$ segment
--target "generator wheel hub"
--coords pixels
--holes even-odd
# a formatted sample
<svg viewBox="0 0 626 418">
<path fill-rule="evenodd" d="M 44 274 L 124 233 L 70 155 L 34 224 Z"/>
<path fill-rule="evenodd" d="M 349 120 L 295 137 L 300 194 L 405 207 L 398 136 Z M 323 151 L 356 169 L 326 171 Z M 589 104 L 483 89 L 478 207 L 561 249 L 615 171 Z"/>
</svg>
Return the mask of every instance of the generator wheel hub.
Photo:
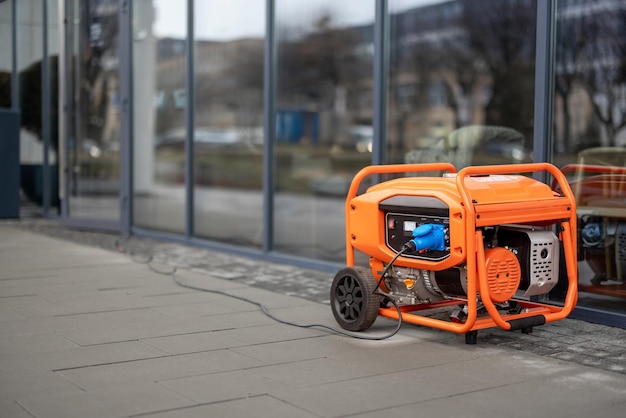
<svg viewBox="0 0 626 418">
<path fill-rule="evenodd" d="M 352 331 L 361 331 L 370 327 L 377 317 L 380 304 L 380 296 L 373 294 L 376 285 L 370 270 L 360 267 L 346 267 L 338 272 L 335 276 L 331 289 L 330 295 L 332 312 L 337 322 L 345 329 Z"/>
</svg>

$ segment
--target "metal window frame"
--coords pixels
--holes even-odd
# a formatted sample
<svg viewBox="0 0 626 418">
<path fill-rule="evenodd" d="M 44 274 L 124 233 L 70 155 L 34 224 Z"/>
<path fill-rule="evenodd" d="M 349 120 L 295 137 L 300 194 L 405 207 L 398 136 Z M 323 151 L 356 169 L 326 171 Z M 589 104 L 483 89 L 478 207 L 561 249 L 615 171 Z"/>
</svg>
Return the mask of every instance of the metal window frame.
<svg viewBox="0 0 626 418">
<path fill-rule="evenodd" d="M 534 112 L 533 155 L 533 162 L 552 162 L 553 138 L 554 88 L 554 74 L 556 27 L 556 0 L 537 1 L 536 34 Z M 547 173 L 543 172 L 537 179 L 548 183 Z"/>
<path fill-rule="evenodd" d="M 377 165 L 384 164 L 386 160 L 387 136 L 386 128 L 387 124 L 387 108 L 388 80 L 390 61 L 390 25 L 389 4 L 388 0 L 376 0 L 375 7 L 374 40 L 374 61 L 373 76 L 374 84 L 373 88 L 374 110 L 373 120 L 374 136 L 372 146 L 372 164 Z"/>
<path fill-rule="evenodd" d="M 194 184 L 194 147 L 195 125 L 195 93 L 194 89 L 195 81 L 195 51 L 194 0 L 187 0 L 187 12 L 186 55 L 185 59 L 186 67 L 185 71 L 186 75 L 185 85 L 186 91 L 186 110 L 185 114 L 186 136 L 184 151 L 185 153 L 185 194 L 186 198 L 185 207 L 185 237 L 188 241 L 194 234 L 194 219 L 195 207 Z"/>
<path fill-rule="evenodd" d="M 275 12 L 275 0 L 266 0 L 265 42 L 264 59 L 264 95 L 263 99 L 264 109 L 263 178 L 262 187 L 263 210 L 262 219 L 263 224 L 262 235 L 262 253 L 268 255 L 273 249 L 274 209 L 274 141 L 276 134 L 276 111 L 275 107 L 277 55 L 276 51 Z"/>
<path fill-rule="evenodd" d="M 19 111 L 20 108 L 19 103 L 19 89 L 17 55 L 17 0 L 12 0 L 11 5 L 12 9 L 11 10 L 11 32 L 12 40 L 11 39 L 12 50 L 11 83 L 11 109 L 14 110 Z"/>
</svg>

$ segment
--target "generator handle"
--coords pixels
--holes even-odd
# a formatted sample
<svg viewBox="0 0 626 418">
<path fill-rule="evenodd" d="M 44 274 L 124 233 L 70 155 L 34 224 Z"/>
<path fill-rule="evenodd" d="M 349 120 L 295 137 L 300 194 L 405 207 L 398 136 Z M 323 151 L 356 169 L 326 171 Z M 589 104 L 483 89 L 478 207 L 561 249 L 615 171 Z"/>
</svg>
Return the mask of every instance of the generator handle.
<svg viewBox="0 0 626 418">
<path fill-rule="evenodd" d="M 464 186 L 464 178 L 473 175 L 511 174 L 520 173 L 540 172 L 545 171 L 552 175 L 556 183 L 560 186 L 562 194 L 574 205 L 576 201 L 565 175 L 555 166 L 549 163 L 528 163 L 524 164 L 504 165 L 476 166 L 469 166 L 460 170 L 456 179 L 457 187 L 463 197 L 468 198 L 465 187 Z M 467 198 L 467 203 L 471 202 Z"/>
<path fill-rule="evenodd" d="M 450 173 L 455 173 L 456 169 L 453 164 L 442 162 L 440 163 L 406 164 L 378 165 L 366 166 L 356 174 L 352 181 L 346 198 L 345 211 L 345 216 L 346 232 L 350 230 L 350 208 L 351 200 L 356 197 L 360 185 L 363 179 L 369 175 L 380 174 L 402 173 L 415 172 L 442 171 L 446 171 Z M 350 235 L 346 233 L 346 266 L 354 266 L 354 249 L 351 244 Z"/>
<path fill-rule="evenodd" d="M 451 163 L 440 162 L 442 163 L 405 164 L 379 165 L 366 166 L 356 174 L 351 183 L 346 200 L 347 204 L 352 198 L 356 197 L 360 184 L 364 178 L 370 175 L 377 174 L 407 173 L 412 172 L 445 171 L 452 173 L 456 173 L 456 168 Z"/>
</svg>

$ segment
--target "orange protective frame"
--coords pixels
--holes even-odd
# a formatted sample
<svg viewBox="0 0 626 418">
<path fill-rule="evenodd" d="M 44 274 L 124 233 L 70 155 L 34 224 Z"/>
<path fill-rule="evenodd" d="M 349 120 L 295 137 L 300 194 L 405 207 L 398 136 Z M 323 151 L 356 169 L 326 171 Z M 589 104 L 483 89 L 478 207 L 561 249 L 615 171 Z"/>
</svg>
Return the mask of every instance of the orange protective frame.
<svg viewBox="0 0 626 418">
<path fill-rule="evenodd" d="M 576 209 L 576 201 L 565 177 L 555 166 L 546 163 L 466 167 L 458 172 L 455 179 L 441 182 L 442 178 L 422 177 L 404 181 L 398 179 L 373 186 L 358 198 L 375 201 L 388 184 L 393 184 L 405 193 L 410 194 L 411 181 L 428 185 L 428 195 L 440 198 L 450 206 L 450 224 L 451 256 L 444 264 L 421 260 L 419 268 L 428 268 L 431 263 L 438 271 L 463 258 L 467 269 L 467 316 L 464 322 L 453 322 L 419 315 L 412 312 L 445 306 L 459 305 L 459 299 L 399 307 L 404 321 L 410 323 L 458 333 L 463 333 L 497 326 L 505 330 L 523 329 L 562 319 L 568 316 L 577 302 Z M 481 227 L 504 224 L 559 225 L 559 238 L 562 242 L 567 273 L 568 288 L 563 307 L 524 300 L 515 300 L 522 308 L 521 313 L 501 315 L 490 296 L 485 268 L 485 253 Z M 369 219 L 369 229 L 361 225 L 351 225 L 353 211 L 370 210 L 359 218 L 377 216 L 376 221 L 382 223 L 382 212 L 374 214 L 372 209 L 365 209 L 355 201 L 360 184 L 365 177 L 375 174 L 444 171 L 456 173 L 455 167 L 447 163 L 408 164 L 369 166 L 357 173 L 352 182 L 346 200 L 346 266 L 354 266 L 356 241 L 371 258 L 370 264 L 375 280 L 382 261 L 388 262 L 396 254 L 388 248 L 379 233 L 380 227 L 374 225 L 374 219 Z M 466 178 L 473 176 L 513 174 L 547 172 L 551 174 L 560 187 L 562 195 L 555 194 L 521 201 L 513 198 L 503 202 L 496 202 L 481 195 L 481 190 L 467 188 Z M 398 319 L 398 311 L 394 308 L 380 308 L 379 316 Z M 396 261 L 397 265 L 412 266 L 416 261 L 400 256 Z M 478 295 L 489 315 L 478 318 L 478 300 Z M 528 183 L 541 183 L 528 179 Z M 450 197 L 457 197 L 454 203 Z"/>
</svg>

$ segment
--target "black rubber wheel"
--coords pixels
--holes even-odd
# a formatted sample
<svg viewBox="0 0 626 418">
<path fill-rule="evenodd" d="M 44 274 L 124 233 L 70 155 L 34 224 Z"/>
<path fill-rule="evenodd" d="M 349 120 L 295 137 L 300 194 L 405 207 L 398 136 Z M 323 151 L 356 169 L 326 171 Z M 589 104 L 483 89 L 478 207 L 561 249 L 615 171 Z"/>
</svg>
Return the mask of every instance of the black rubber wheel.
<svg viewBox="0 0 626 418">
<path fill-rule="evenodd" d="M 373 294 L 376 284 L 370 270 L 360 267 L 346 267 L 338 272 L 335 276 L 331 287 L 330 296 L 331 306 L 333 314 L 338 324 L 343 328 L 350 331 L 361 331 L 367 329 L 373 324 L 377 317 L 381 301 L 381 296 Z"/>
</svg>

